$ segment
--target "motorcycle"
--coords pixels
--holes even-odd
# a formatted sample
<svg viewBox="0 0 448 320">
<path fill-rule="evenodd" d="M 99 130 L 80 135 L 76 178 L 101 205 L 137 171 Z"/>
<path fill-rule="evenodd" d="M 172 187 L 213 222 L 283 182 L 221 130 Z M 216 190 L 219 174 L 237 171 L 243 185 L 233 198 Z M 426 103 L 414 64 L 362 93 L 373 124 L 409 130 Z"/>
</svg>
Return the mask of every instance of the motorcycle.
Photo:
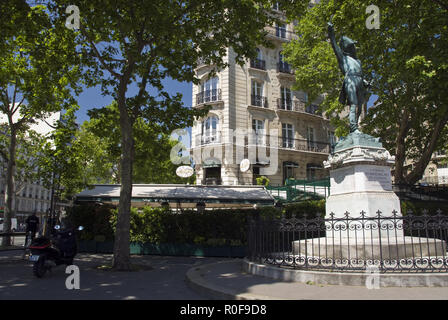
<svg viewBox="0 0 448 320">
<path fill-rule="evenodd" d="M 42 236 L 34 239 L 29 247 L 31 253 L 29 257 L 29 261 L 33 262 L 33 273 L 36 277 L 40 278 L 44 276 L 48 269 L 51 271 L 51 268 L 62 264 L 69 265 L 73 265 L 73 260 L 77 252 L 77 247 L 75 230 L 71 228 L 63 229 L 58 225 L 54 226 L 55 232 L 49 237 Z M 76 229 L 79 231 L 83 230 L 82 225 Z"/>
</svg>

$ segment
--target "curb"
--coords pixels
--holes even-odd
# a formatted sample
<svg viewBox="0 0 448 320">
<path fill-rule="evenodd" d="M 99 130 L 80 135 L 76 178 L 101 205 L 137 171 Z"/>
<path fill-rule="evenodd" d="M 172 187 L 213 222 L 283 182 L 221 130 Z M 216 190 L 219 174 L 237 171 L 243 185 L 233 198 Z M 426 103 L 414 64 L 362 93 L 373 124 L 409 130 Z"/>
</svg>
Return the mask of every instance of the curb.
<svg viewBox="0 0 448 320">
<path fill-rule="evenodd" d="M 285 282 L 294 282 L 305 283 L 309 281 L 319 284 L 326 285 L 349 286 L 365 286 L 368 278 L 372 277 L 370 273 L 340 272 L 330 272 L 309 270 L 291 269 L 286 269 L 276 266 L 261 264 L 244 259 L 242 263 L 242 270 L 249 274 L 270 278 Z M 378 283 L 381 287 L 411 288 L 434 287 L 448 287 L 448 273 L 383 273 L 377 275 Z"/>
<path fill-rule="evenodd" d="M 223 264 L 238 263 L 241 267 L 242 261 L 238 260 L 233 260 L 231 261 L 224 261 L 197 266 L 190 268 L 186 274 L 185 280 L 188 286 L 195 291 L 200 294 L 213 297 L 212 299 L 225 300 L 278 300 L 278 298 L 271 297 L 260 295 L 248 293 L 239 293 L 235 291 L 212 283 L 203 278 L 204 276 L 209 270 L 217 265 Z"/>
</svg>

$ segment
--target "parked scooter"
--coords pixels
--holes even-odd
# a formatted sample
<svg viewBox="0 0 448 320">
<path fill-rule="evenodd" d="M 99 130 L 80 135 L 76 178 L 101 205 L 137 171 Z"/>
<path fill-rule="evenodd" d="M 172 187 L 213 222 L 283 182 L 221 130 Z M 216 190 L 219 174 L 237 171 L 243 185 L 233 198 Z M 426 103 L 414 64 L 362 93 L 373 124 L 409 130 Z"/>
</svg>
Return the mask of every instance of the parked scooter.
<svg viewBox="0 0 448 320">
<path fill-rule="evenodd" d="M 77 247 L 75 229 L 69 228 L 62 229 L 60 225 L 56 225 L 54 233 L 49 237 L 42 236 L 34 239 L 29 248 L 31 250 L 31 254 L 29 257 L 29 261 L 34 262 L 33 267 L 33 273 L 36 277 L 40 278 L 44 276 L 47 270 L 51 270 L 52 266 L 57 266 L 62 264 L 69 265 L 73 265 L 73 260 L 77 252 Z M 84 228 L 81 226 L 76 229 L 80 231 Z"/>
</svg>

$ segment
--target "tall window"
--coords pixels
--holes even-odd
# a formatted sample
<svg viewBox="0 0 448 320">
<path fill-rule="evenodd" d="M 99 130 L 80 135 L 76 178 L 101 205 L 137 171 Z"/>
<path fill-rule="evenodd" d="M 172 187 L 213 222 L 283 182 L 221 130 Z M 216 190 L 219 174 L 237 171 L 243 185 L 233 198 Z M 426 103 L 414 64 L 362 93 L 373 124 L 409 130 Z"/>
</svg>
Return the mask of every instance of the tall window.
<svg viewBox="0 0 448 320">
<path fill-rule="evenodd" d="M 259 60 L 263 60 L 263 56 L 262 51 L 258 48 L 256 48 L 257 54 L 257 59 Z"/>
<path fill-rule="evenodd" d="M 332 146 L 333 145 L 336 143 L 334 132 L 330 131 L 329 132 L 329 142 Z"/>
<path fill-rule="evenodd" d="M 316 146 L 314 134 L 314 128 L 312 127 L 307 127 L 307 137 L 308 149 L 313 151 Z"/>
<path fill-rule="evenodd" d="M 252 128 L 254 132 L 255 137 L 254 138 L 254 142 L 258 145 L 263 145 L 265 140 L 264 139 L 264 122 L 263 120 L 253 119 L 252 122 Z"/>
<path fill-rule="evenodd" d="M 291 73 L 291 69 L 288 63 L 284 60 L 284 56 L 282 50 L 280 53 L 279 51 L 278 64 L 278 71 L 280 72 L 287 73 Z"/>
<path fill-rule="evenodd" d="M 283 147 L 288 148 L 294 148 L 294 132 L 293 125 L 291 124 L 284 124 L 286 123 L 282 124 L 282 129 Z"/>
<path fill-rule="evenodd" d="M 251 86 L 252 87 L 251 92 L 251 104 L 255 106 L 266 107 L 266 102 L 263 96 L 263 84 L 257 81 L 253 80 Z"/>
<path fill-rule="evenodd" d="M 202 126 L 202 143 L 206 144 L 208 143 L 219 142 L 217 132 L 218 134 L 218 127 L 219 121 L 217 117 L 213 116 L 212 116 L 203 121 Z"/>
<path fill-rule="evenodd" d="M 213 101 L 217 101 L 219 96 L 218 93 L 219 82 L 219 78 L 218 77 L 214 77 L 214 78 L 209 79 L 202 83 L 201 86 L 201 90 L 200 97 L 198 103 L 203 103 Z"/>
<path fill-rule="evenodd" d="M 297 164 L 289 161 L 285 161 L 284 163 L 283 161 L 283 182 L 285 183 L 287 179 L 295 179 L 295 172 L 294 168 L 298 167 Z"/>
<path fill-rule="evenodd" d="M 276 24 L 276 36 L 282 38 L 286 38 L 286 24 Z"/>
<path fill-rule="evenodd" d="M 308 103 L 308 94 L 309 93 L 305 92 L 303 94 L 303 101 L 306 103 Z"/>
<path fill-rule="evenodd" d="M 316 178 L 316 167 L 318 167 L 314 164 L 307 164 L 306 175 L 307 173 L 307 180 L 310 181 L 315 180 Z"/>
<path fill-rule="evenodd" d="M 290 89 L 282 86 L 280 89 L 281 91 L 281 109 L 288 110 L 292 110 L 292 94 Z"/>
<path fill-rule="evenodd" d="M 261 50 L 258 48 L 256 48 L 257 54 L 256 58 L 255 59 L 251 59 L 251 67 L 254 68 L 263 70 L 267 69 L 265 67 L 265 60 L 263 59 L 263 55 Z"/>
</svg>

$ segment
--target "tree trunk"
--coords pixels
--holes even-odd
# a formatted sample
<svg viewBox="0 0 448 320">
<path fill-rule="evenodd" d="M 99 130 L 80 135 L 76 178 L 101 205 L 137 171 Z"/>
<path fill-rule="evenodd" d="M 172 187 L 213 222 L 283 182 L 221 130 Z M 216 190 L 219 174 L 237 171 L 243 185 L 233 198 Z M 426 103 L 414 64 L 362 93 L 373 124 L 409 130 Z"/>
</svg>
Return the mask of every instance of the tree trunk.
<svg viewBox="0 0 448 320">
<path fill-rule="evenodd" d="M 406 157 L 405 150 L 406 152 L 405 144 L 405 140 L 409 127 L 409 111 L 405 108 L 402 113 L 402 117 L 399 123 L 398 132 L 396 140 L 395 162 L 394 175 L 394 184 L 401 184 L 405 183 L 404 174 L 404 165 Z"/>
<path fill-rule="evenodd" d="M 132 191 L 132 176 L 133 154 L 133 146 L 134 148 L 132 122 L 129 115 L 126 104 L 125 95 L 127 87 L 126 81 L 122 80 L 120 83 L 118 95 L 118 106 L 120 114 L 121 138 L 121 148 L 122 152 L 121 165 L 121 188 L 115 237 L 113 263 L 114 270 L 130 270 L 130 215 Z"/>
<path fill-rule="evenodd" d="M 4 219 L 3 232 L 7 233 L 11 232 L 11 219 L 15 216 L 13 207 L 13 203 L 15 192 L 14 188 L 15 184 L 14 178 L 15 176 L 15 165 L 16 149 L 16 145 L 17 141 L 16 132 L 13 126 L 11 124 L 11 133 L 10 142 L 8 150 L 9 156 L 9 160 L 7 165 L 6 178 L 5 202 Z M 11 237 L 7 236 L 8 237 L 3 237 L 2 246 L 9 246 L 11 243 Z M 12 123 L 12 118 L 10 122 Z"/>
<path fill-rule="evenodd" d="M 414 184 L 421 179 L 427 166 L 431 159 L 431 157 L 437 144 L 438 139 L 441 133 L 448 121 L 448 113 L 445 116 L 437 121 L 433 127 L 434 128 L 428 143 L 420 158 L 417 163 L 415 163 L 413 170 L 404 178 L 408 184 Z"/>
</svg>

